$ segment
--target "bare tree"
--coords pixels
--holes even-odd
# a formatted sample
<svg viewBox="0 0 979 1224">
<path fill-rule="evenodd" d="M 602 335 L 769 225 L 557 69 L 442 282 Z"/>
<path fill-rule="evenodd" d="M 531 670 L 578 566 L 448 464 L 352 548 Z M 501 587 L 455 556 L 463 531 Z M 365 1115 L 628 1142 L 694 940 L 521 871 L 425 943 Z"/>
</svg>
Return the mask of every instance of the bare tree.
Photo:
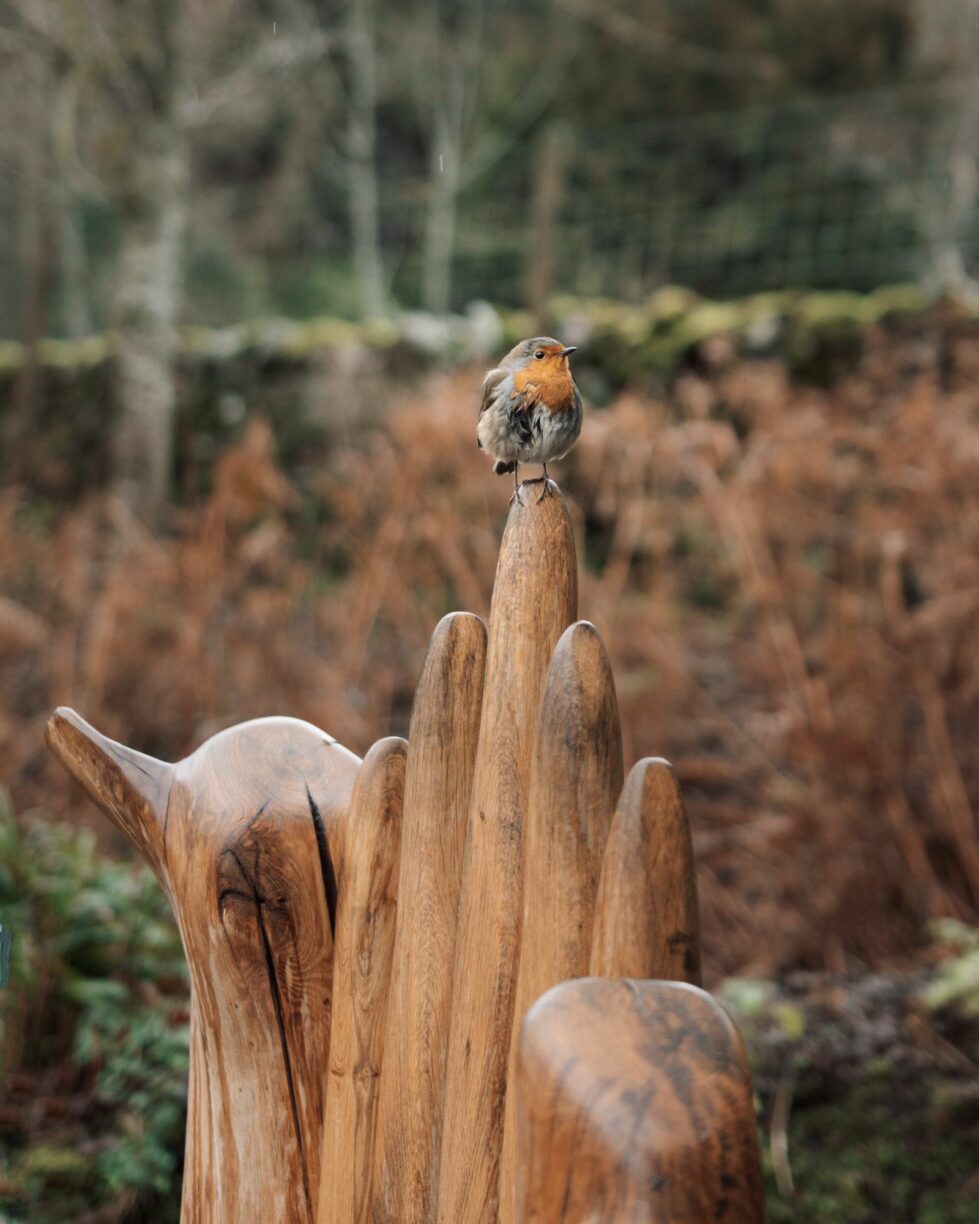
<svg viewBox="0 0 979 1224">
<path fill-rule="evenodd" d="M 427 0 L 399 14 L 404 24 L 399 43 L 428 143 L 428 189 L 422 260 L 422 301 L 427 309 L 439 313 L 449 309 L 460 194 L 492 169 L 530 130 L 558 92 L 575 49 L 579 26 L 574 17 L 561 21 L 545 39 L 528 39 L 526 72 L 523 86 L 507 97 L 495 97 L 489 106 L 483 70 L 496 44 L 496 19 L 513 16 L 486 5 L 485 0 L 457 0 L 449 4 Z"/>
<path fill-rule="evenodd" d="M 26 477 L 32 439 L 35 434 L 40 380 L 40 344 L 45 333 L 48 311 L 52 237 L 50 202 L 47 191 L 50 143 L 43 119 L 45 111 L 51 100 L 53 74 L 51 55 L 27 57 L 19 66 L 18 85 L 25 111 L 21 131 L 23 138 L 17 184 L 20 196 L 18 239 L 22 255 L 23 355 L 3 439 L 3 476 L 16 482 Z"/>
<path fill-rule="evenodd" d="M 361 317 L 367 319 L 381 317 L 385 310 L 384 279 L 381 254 L 378 177 L 376 160 L 377 124 L 378 67 L 374 0 L 348 0 L 345 30 L 346 46 L 351 72 L 346 138 L 349 182 L 349 202 L 354 264 Z"/>
<path fill-rule="evenodd" d="M 85 0 L 77 5 L 49 0 L 12 0 L 10 7 L 21 31 L 33 40 L 39 59 L 58 58 L 69 103 L 68 126 L 80 142 L 79 157 L 91 159 L 92 171 L 117 209 L 121 239 L 114 293 L 114 391 L 121 412 L 114 434 L 114 484 L 126 503 L 146 522 L 156 522 L 165 499 L 170 467 L 175 396 L 171 366 L 179 297 L 178 288 L 188 162 L 186 139 L 176 116 L 185 75 L 183 4 L 156 0 Z"/>
<path fill-rule="evenodd" d="M 176 405 L 174 370 L 176 331 L 181 311 L 182 269 L 194 132 L 246 97 L 269 87 L 279 71 L 324 55 L 329 38 L 307 25 L 279 39 L 267 3 L 233 0 L 208 4 L 206 0 L 4 0 L 11 26 L 40 57 L 56 59 L 63 77 L 55 113 L 59 169 L 74 160 L 112 205 L 120 232 L 111 309 L 114 352 L 114 396 L 120 414 L 113 434 L 113 486 L 129 508 L 149 525 L 158 523 L 169 490 Z M 232 43 L 231 67 L 215 52 Z"/>
<path fill-rule="evenodd" d="M 926 154 L 935 164 L 932 188 L 925 193 L 918 219 L 926 239 L 928 265 L 924 275 L 936 290 L 976 295 L 976 282 L 967 269 L 964 253 L 966 233 L 974 222 L 979 195 L 979 13 L 979 0 L 918 0 L 915 58 L 920 70 L 946 78 L 947 92 L 944 104 L 947 140 L 931 141 Z"/>
</svg>

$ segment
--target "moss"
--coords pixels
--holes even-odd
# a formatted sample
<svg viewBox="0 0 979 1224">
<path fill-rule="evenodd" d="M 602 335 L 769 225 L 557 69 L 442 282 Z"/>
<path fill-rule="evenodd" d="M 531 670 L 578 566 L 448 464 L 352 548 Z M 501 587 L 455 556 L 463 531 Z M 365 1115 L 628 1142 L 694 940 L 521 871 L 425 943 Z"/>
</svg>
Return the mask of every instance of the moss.
<svg viewBox="0 0 979 1224">
<path fill-rule="evenodd" d="M 865 296 L 848 292 L 824 292 L 803 295 L 795 303 L 791 313 L 794 324 L 810 332 L 840 329 L 846 330 L 862 326 L 871 321 L 869 309 L 870 299 Z"/>
<path fill-rule="evenodd" d="M 0 1185 L 0 1208 L 9 1213 L 4 1219 L 31 1221 L 35 1224 L 48 1224 L 73 1218 L 91 1208 L 94 1197 L 94 1180 L 92 1160 L 69 1148 L 45 1144 L 30 1148 L 6 1167 Z"/>
<path fill-rule="evenodd" d="M 487 339 L 486 329 L 461 319 L 433 321 L 430 329 L 395 320 L 362 324 L 322 315 L 304 320 L 254 319 L 228 328 L 185 327 L 178 332 L 177 373 L 179 424 L 174 464 L 178 497 L 190 496 L 208 487 L 211 457 L 233 436 L 243 415 L 258 410 L 272 420 L 284 460 L 314 464 L 332 442 L 334 395 L 344 396 L 343 421 L 348 425 L 377 414 L 382 380 L 403 386 L 422 373 L 470 361 Z M 574 369 L 589 404 L 599 408 L 625 386 L 661 391 L 689 365 L 745 354 L 781 357 L 793 379 L 825 386 L 850 372 L 859 361 L 874 328 L 940 326 L 975 330 L 979 316 L 969 304 L 944 304 L 939 314 L 920 288 L 897 285 L 868 294 L 786 291 L 758 294 L 734 301 L 710 301 L 680 287 L 664 286 L 640 304 L 559 296 L 549 303 L 545 328 L 579 346 Z M 38 417 L 30 462 L 32 493 L 69 501 L 104 482 L 111 467 L 109 448 L 115 411 L 111 367 L 112 337 L 108 334 L 76 341 L 44 340 Z M 12 404 L 23 352 L 21 344 L 0 342 L 0 432 Z M 526 311 L 500 312 L 501 350 L 538 327 Z M 697 606 L 722 607 L 729 601 L 727 591 L 696 584 L 687 597 Z M 351 352 L 362 358 L 371 377 L 351 378 Z M 720 334 L 731 341 L 713 353 L 706 342 Z"/>
<path fill-rule="evenodd" d="M 806 1021 L 804 1012 L 800 1008 L 789 1003 L 785 1003 L 777 1006 L 774 1011 L 774 1015 L 786 1037 L 794 1041 L 801 1040 L 806 1031 Z"/>
<path fill-rule="evenodd" d="M 879 1224 L 975 1224 L 979 1219 L 979 1182 L 974 1175 L 979 1144 L 979 1091 L 962 1069 L 975 1064 L 979 1046 L 979 1031 L 968 1003 L 977 988 L 959 990 L 939 1013 L 926 1011 L 935 986 L 952 972 L 948 964 L 916 973 L 847 978 L 795 973 L 779 983 L 732 980 L 718 991 L 745 1035 L 759 1105 L 769 1224 Z M 776 1095 L 788 1092 L 790 1104 L 787 1131 L 787 1161 L 776 1172 L 769 1127 Z M 958 960 L 969 957 L 976 933 L 955 922 L 945 929 L 946 941 L 958 951 Z"/>
<path fill-rule="evenodd" d="M 653 293 L 648 301 L 648 310 L 652 317 L 663 324 L 669 324 L 680 319 L 691 311 L 702 299 L 691 290 L 677 286 L 665 286 Z"/>
<path fill-rule="evenodd" d="M 535 329 L 533 317 L 530 312 L 519 310 L 510 310 L 501 313 L 501 319 L 503 342 L 501 347 L 506 350 L 513 346 L 521 339 L 534 333 Z"/>
<path fill-rule="evenodd" d="M 65 1148 L 45 1145 L 34 1147 L 25 1152 L 18 1166 L 18 1174 L 24 1185 L 32 1187 L 76 1187 L 84 1185 L 91 1176 L 91 1163 L 75 1151 Z"/>
<path fill-rule="evenodd" d="M 954 1009 L 970 1018 L 979 1017 L 979 928 L 971 927 L 952 919 L 936 920 L 931 925 L 932 934 L 939 942 L 956 953 L 940 965 L 923 996 L 926 1006 L 933 1011 Z"/>
<path fill-rule="evenodd" d="M 582 345 L 584 358 L 617 383 L 648 376 L 669 376 L 697 345 L 717 334 L 731 334 L 751 350 L 758 335 L 775 336 L 788 329 L 794 348 L 806 354 L 819 337 L 849 335 L 869 325 L 927 311 L 931 299 L 916 286 L 885 287 L 870 294 L 786 291 L 760 294 L 733 301 L 711 301 L 679 286 L 664 286 L 638 306 L 605 299 L 554 298 L 547 308 L 548 326 L 559 333 L 570 330 Z M 267 353 L 288 363 L 305 362 L 312 354 L 359 344 L 385 351 L 405 343 L 397 322 L 381 320 L 358 324 L 335 316 L 318 316 L 306 320 L 256 319 L 229 328 L 183 327 L 178 334 L 178 351 L 182 361 L 211 360 L 236 361 L 252 350 Z M 40 356 L 46 369 L 70 371 L 102 365 L 112 355 L 110 334 L 75 340 L 43 340 Z M 503 342 L 507 347 L 536 329 L 530 312 L 515 310 L 500 313 Z M 0 374 L 16 371 L 24 357 L 22 344 L 3 341 L 0 345 Z M 446 359 L 465 358 L 465 346 L 456 353 L 447 352 Z M 968 318 L 967 304 L 959 312 Z"/>
<path fill-rule="evenodd" d="M 869 317 L 876 322 L 881 322 L 914 316 L 925 312 L 932 303 L 932 298 L 921 286 L 912 284 L 882 287 L 867 296 L 867 308 Z"/>
<path fill-rule="evenodd" d="M 41 343 L 41 356 L 45 366 L 50 368 L 70 370 L 95 366 L 107 360 L 111 351 L 111 339 L 109 335 L 96 335 L 77 340 L 68 340 L 46 339 Z"/>
<path fill-rule="evenodd" d="M 23 347 L 18 341 L 0 341 L 0 372 L 7 373 L 18 370 L 22 361 Z"/>
<path fill-rule="evenodd" d="M 880 1221 L 905 1221 L 920 1224 L 974 1224 L 979 1217 L 979 1190 L 973 1180 L 979 1132 L 978 1124 L 950 1126 L 937 1107 L 939 1079 L 925 1077 L 911 1080 L 892 1074 L 873 1075 L 849 1090 L 822 1101 L 796 1101 L 789 1121 L 788 1150 L 794 1193 L 781 1193 L 776 1183 L 767 1136 L 762 1137 L 767 1182 L 769 1224 L 876 1224 Z"/>
</svg>

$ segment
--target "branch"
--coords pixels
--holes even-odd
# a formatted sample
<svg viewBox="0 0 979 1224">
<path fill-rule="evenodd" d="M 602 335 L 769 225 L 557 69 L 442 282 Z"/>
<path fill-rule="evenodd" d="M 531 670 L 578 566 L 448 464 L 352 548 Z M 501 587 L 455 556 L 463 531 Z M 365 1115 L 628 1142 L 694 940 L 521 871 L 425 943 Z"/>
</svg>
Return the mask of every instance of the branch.
<svg viewBox="0 0 979 1224">
<path fill-rule="evenodd" d="M 722 52 L 674 38 L 665 32 L 653 29 L 645 22 L 622 11 L 591 0 L 555 0 L 558 5 L 633 48 L 644 50 L 658 57 L 668 57 L 672 65 L 690 70 L 711 73 L 715 75 L 741 78 L 750 73 L 760 73 L 770 76 L 777 70 L 777 64 L 771 57 L 747 52 Z"/>
<path fill-rule="evenodd" d="M 205 92 L 183 102 L 179 109 L 180 119 L 184 126 L 192 128 L 203 126 L 212 121 L 221 110 L 239 101 L 253 90 L 258 77 L 321 59 L 339 43 L 337 36 L 323 31 L 306 31 L 300 34 L 286 37 L 277 36 L 262 44 L 248 60 L 234 69 Z"/>
<path fill-rule="evenodd" d="M 477 142 L 466 161 L 466 167 L 460 177 L 460 187 L 465 188 L 477 180 L 506 155 L 512 147 L 524 139 L 527 133 L 544 112 L 564 81 L 567 69 L 576 48 L 575 42 L 569 41 L 549 65 L 547 70 L 539 70 L 531 79 L 532 83 L 507 118 L 506 131 L 492 130 Z"/>
<path fill-rule="evenodd" d="M 18 23 L 17 27 L 3 31 L 4 38 L 16 39 L 19 34 L 26 43 L 33 42 L 38 49 L 45 49 L 53 47 L 67 54 L 71 49 L 67 40 L 59 36 L 55 23 L 48 20 L 48 8 L 29 0 L 7 0 L 0 12 L 10 12 L 12 22 Z"/>
</svg>

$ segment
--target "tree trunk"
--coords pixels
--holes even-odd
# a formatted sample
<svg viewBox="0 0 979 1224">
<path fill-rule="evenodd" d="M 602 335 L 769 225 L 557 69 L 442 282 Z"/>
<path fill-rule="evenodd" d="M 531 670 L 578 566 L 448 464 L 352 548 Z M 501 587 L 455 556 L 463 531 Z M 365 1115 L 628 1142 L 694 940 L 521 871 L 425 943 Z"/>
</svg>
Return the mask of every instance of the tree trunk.
<svg viewBox="0 0 979 1224">
<path fill-rule="evenodd" d="M 568 145 L 567 130 L 559 123 L 551 123 L 545 130 L 539 142 L 535 170 L 533 221 L 530 236 L 531 247 L 527 259 L 529 270 L 527 290 L 528 303 L 538 331 L 543 330 L 547 302 L 554 289 L 556 278 L 561 208 L 563 203 Z"/>
<path fill-rule="evenodd" d="M 147 146 L 140 155 L 138 195 L 125 217 L 114 299 L 115 374 L 114 389 L 120 413 L 114 440 L 114 489 L 127 506 L 148 526 L 157 525 L 169 490 L 176 398 L 173 367 L 175 332 L 179 303 L 181 251 L 186 218 L 187 153 L 182 134 L 172 126 L 159 134 L 157 149 Z"/>
<path fill-rule="evenodd" d="M 94 330 L 86 287 L 87 275 L 87 262 L 84 244 L 79 226 L 73 194 L 65 181 L 61 179 L 53 185 L 53 207 L 56 214 L 58 251 L 61 276 L 62 318 L 65 333 L 69 338 L 78 339 L 92 334 Z"/>
<path fill-rule="evenodd" d="M 916 7 L 916 36 L 912 49 L 915 67 L 931 75 L 941 74 L 953 80 L 945 106 L 949 109 L 938 122 L 925 152 L 932 164 L 930 182 L 919 211 L 919 222 L 925 241 L 924 279 L 937 292 L 975 296 L 976 284 L 967 265 L 968 234 L 979 198 L 979 163 L 976 156 L 977 124 L 977 88 L 972 71 L 979 51 L 979 0 L 931 0 Z M 946 142 L 946 123 L 951 129 Z"/>
<path fill-rule="evenodd" d="M 22 360 L 13 393 L 9 417 L 0 444 L 2 476 L 11 483 L 26 480 L 30 474 L 32 443 L 37 430 L 41 376 L 40 346 L 47 325 L 51 252 L 51 233 L 48 188 L 50 145 L 44 114 L 50 100 L 50 63 L 39 57 L 33 61 L 25 86 L 33 100 L 33 128 L 26 132 L 23 168 L 21 210 L 22 227 L 21 244 L 25 257 L 23 284 L 24 295 Z"/>
<path fill-rule="evenodd" d="M 426 309 L 435 313 L 445 313 L 449 308 L 451 297 L 452 256 L 454 251 L 458 193 L 461 173 L 459 141 L 453 138 L 451 122 L 443 115 L 437 118 L 430 171 L 430 192 L 425 241 L 423 275 L 423 303 Z"/>
<path fill-rule="evenodd" d="M 379 318 L 385 314 L 384 283 L 380 243 L 376 147 L 377 69 L 373 26 L 374 0 L 349 0 L 347 32 L 352 72 L 352 80 L 347 137 L 349 164 L 349 198 L 354 262 L 360 313 L 363 319 Z"/>
</svg>

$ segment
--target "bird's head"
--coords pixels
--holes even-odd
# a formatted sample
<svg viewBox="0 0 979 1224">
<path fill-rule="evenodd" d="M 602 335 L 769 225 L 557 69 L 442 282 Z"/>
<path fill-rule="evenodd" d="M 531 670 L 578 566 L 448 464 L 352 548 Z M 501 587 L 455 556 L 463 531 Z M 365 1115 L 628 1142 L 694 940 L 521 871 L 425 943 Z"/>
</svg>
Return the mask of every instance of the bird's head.
<svg viewBox="0 0 979 1224">
<path fill-rule="evenodd" d="M 551 337 L 533 337 L 517 343 L 504 360 L 503 365 L 508 368 L 518 370 L 540 367 L 542 372 L 552 373 L 558 370 L 567 370 L 569 356 L 576 351 L 575 346 L 566 346 Z"/>
</svg>

